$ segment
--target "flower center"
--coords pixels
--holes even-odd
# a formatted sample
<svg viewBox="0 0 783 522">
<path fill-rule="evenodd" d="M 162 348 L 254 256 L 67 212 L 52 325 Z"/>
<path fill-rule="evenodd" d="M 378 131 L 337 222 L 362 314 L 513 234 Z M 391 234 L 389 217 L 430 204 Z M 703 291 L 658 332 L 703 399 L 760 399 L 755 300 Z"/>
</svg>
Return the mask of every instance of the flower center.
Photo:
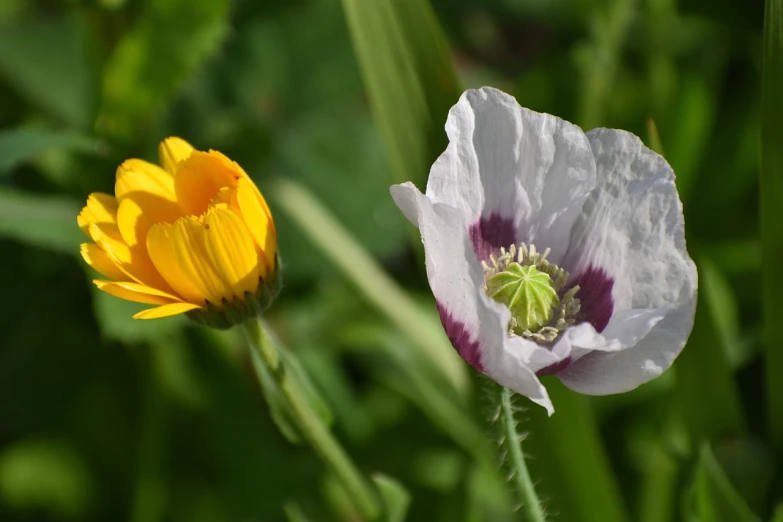
<svg viewBox="0 0 783 522">
<path fill-rule="evenodd" d="M 580 309 L 580 301 L 575 296 L 579 289 L 576 285 L 566 290 L 569 273 L 546 260 L 550 249 L 541 254 L 537 252 L 535 246 L 522 243 L 518 248 L 512 244 L 509 249 L 501 248 L 499 255 L 490 255 L 490 263 L 482 262 L 484 270 L 484 283 L 483 288 L 487 295 L 507 307 L 511 313 L 511 320 L 509 326 L 509 334 L 523 336 L 539 342 L 551 343 L 569 326 L 573 324 Z"/>
</svg>

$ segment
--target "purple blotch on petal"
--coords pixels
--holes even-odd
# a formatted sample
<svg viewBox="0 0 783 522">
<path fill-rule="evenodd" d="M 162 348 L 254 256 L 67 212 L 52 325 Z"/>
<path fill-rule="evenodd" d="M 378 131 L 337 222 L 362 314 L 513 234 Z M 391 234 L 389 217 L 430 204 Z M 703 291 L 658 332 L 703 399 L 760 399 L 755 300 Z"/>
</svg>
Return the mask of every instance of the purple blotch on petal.
<svg viewBox="0 0 783 522">
<path fill-rule="evenodd" d="M 536 374 L 537 376 L 552 375 L 556 374 L 570 365 L 572 361 L 570 356 L 556 363 L 550 365 L 537 371 Z"/>
<path fill-rule="evenodd" d="M 614 281 L 603 268 L 596 268 L 589 265 L 582 273 L 573 280 L 573 284 L 581 286 L 576 296 L 582 301 L 578 319 L 589 322 L 600 333 L 605 329 L 613 314 L 613 305 L 612 290 Z"/>
<path fill-rule="evenodd" d="M 516 243 L 516 227 L 512 219 L 508 218 L 504 218 L 494 212 L 487 217 L 483 217 L 476 223 L 470 226 L 469 230 L 470 238 L 473 244 L 474 250 L 480 262 L 489 260 L 491 254 L 496 252 L 502 247 L 507 248 Z"/>
<path fill-rule="evenodd" d="M 443 326 L 448 338 L 461 357 L 478 371 L 483 373 L 483 366 L 481 362 L 478 340 L 473 340 L 464 323 L 456 320 L 440 302 L 437 302 L 437 309 L 441 319 Z"/>
</svg>

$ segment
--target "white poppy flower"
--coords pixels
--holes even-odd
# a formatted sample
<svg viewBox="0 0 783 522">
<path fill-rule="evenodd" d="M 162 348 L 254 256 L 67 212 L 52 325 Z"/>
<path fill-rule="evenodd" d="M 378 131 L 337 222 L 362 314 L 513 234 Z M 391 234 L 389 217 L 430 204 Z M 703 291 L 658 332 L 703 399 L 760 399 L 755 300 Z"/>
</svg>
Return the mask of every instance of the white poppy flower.
<svg viewBox="0 0 783 522">
<path fill-rule="evenodd" d="M 451 143 L 432 167 L 424 195 L 410 182 L 391 187 L 393 199 L 409 221 L 419 228 L 425 250 L 427 275 L 446 334 L 463 359 L 490 378 L 552 411 L 553 407 L 539 376 L 552 373 L 575 392 L 598 395 L 626 392 L 656 377 L 670 367 L 687 340 L 693 325 L 697 285 L 697 271 L 685 248 L 683 214 L 670 165 L 629 132 L 601 128 L 585 133 L 577 126 L 553 116 L 526 110 L 512 97 L 494 88 L 466 91 L 449 113 L 446 130 Z"/>
</svg>

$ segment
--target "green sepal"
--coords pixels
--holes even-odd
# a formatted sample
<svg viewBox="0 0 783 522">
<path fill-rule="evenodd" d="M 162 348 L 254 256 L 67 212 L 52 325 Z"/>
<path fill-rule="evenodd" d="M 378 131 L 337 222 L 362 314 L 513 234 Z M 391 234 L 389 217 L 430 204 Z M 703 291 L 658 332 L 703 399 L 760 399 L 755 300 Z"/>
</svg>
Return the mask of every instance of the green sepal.
<svg viewBox="0 0 783 522">
<path fill-rule="evenodd" d="M 250 350 L 253 365 L 255 369 L 265 399 L 269 407 L 272 420 L 278 428 L 282 435 L 292 444 L 301 444 L 303 440 L 301 433 L 295 419 L 291 416 L 291 408 L 279 387 L 278 383 L 270 368 L 265 363 L 256 350 Z"/>
<path fill-rule="evenodd" d="M 254 294 L 248 292 L 241 298 L 236 298 L 230 301 L 225 298 L 219 306 L 208 301 L 205 308 L 190 311 L 186 315 L 197 323 L 218 329 L 226 329 L 254 318 L 262 316 L 264 311 L 270 306 L 279 294 L 282 287 L 282 279 L 279 268 L 279 255 L 275 261 L 276 270 L 265 279 L 260 280 L 258 288 Z"/>
</svg>

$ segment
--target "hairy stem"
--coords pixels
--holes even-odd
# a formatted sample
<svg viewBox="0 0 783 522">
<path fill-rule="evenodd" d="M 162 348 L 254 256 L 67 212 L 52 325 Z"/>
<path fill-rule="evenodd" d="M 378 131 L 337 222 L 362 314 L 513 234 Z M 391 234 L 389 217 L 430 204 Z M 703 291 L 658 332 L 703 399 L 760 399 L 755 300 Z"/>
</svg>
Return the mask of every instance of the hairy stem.
<svg viewBox="0 0 783 522">
<path fill-rule="evenodd" d="M 516 424 L 511 398 L 512 392 L 505 387 L 501 387 L 500 396 L 500 420 L 502 424 L 502 439 L 508 456 L 510 469 L 513 475 L 512 480 L 515 488 L 520 496 L 522 503 L 521 507 L 527 522 L 545 522 L 546 518 L 543 509 L 535 491 L 534 486 L 527 468 L 519 436 L 516 429 Z"/>
</svg>

